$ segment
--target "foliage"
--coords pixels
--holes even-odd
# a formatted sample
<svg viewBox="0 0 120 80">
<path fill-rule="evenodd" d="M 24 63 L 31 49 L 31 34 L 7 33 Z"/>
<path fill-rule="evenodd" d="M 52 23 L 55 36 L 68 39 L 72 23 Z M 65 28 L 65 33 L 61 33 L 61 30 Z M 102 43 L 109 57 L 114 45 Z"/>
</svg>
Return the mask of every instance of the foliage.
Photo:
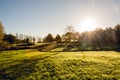
<svg viewBox="0 0 120 80">
<path fill-rule="evenodd" d="M 106 29 L 98 28 L 96 30 L 92 31 L 88 31 L 80 33 L 79 32 L 75 32 L 74 27 L 72 25 L 68 25 L 65 29 L 66 33 L 61 36 L 58 33 L 55 38 L 55 40 L 51 33 L 50 33 L 42 40 L 41 38 L 37 37 L 37 39 L 33 36 L 26 35 L 22 34 L 18 34 L 18 32 L 15 37 L 13 34 L 5 34 L 4 36 L 4 29 L 1 22 L 0 23 L 0 42 L 2 45 L 2 40 L 8 42 L 6 43 L 14 44 L 18 44 L 16 45 L 22 44 L 31 43 L 35 44 L 36 41 L 41 42 L 41 41 L 45 42 L 49 42 L 66 43 L 65 47 L 66 49 L 66 47 L 69 43 L 72 44 L 74 43 L 73 47 L 75 45 L 76 45 L 74 50 L 76 51 L 81 50 L 116 50 L 120 51 L 120 26 L 119 24 L 114 27 L 115 28 L 107 27 Z M 69 49 L 66 51 L 70 51 Z M 11 49 L 14 48 L 13 46 Z M 17 48 L 20 49 L 22 48 Z M 26 47 L 25 48 L 26 50 Z"/>
<path fill-rule="evenodd" d="M 80 37 L 81 37 L 79 32 L 76 32 L 73 26 L 71 25 L 67 26 L 65 29 L 66 33 L 62 35 L 62 42 L 68 42 L 66 43 L 75 42 L 80 42 Z"/>
<path fill-rule="evenodd" d="M 55 40 L 57 43 L 61 42 L 61 38 L 59 34 L 57 34 L 55 38 Z"/>
<path fill-rule="evenodd" d="M 0 44 L 0 51 L 7 50 L 9 50 L 11 46 L 8 42 L 6 42 L 2 41 Z"/>
<path fill-rule="evenodd" d="M 81 44 L 80 46 L 81 46 L 86 49 L 87 47 L 91 47 L 94 49 L 92 50 L 97 50 L 97 49 L 101 50 L 105 50 L 105 47 L 109 47 L 109 50 L 112 50 L 110 49 L 114 50 L 114 47 L 119 46 L 120 39 L 119 41 L 120 36 L 119 25 L 118 25 L 114 28 L 109 27 L 103 30 L 104 29 L 98 28 L 96 30 L 92 31 L 85 32 L 81 33 L 81 40 L 80 38 L 81 42 L 80 40 Z"/>
<path fill-rule="evenodd" d="M 48 43 L 50 44 L 46 44 L 39 46 L 39 51 L 48 52 L 55 48 L 56 48 L 56 44 L 54 43 Z"/>
<path fill-rule="evenodd" d="M 72 36 L 72 34 L 74 31 L 74 27 L 72 25 L 68 25 L 65 29 L 65 33 L 66 32 L 63 36 L 64 41 L 67 42 L 71 42 L 73 34 Z"/>
<path fill-rule="evenodd" d="M 44 40 L 44 42 L 53 42 L 54 40 L 53 36 L 51 36 L 53 35 L 49 33 Z"/>
<path fill-rule="evenodd" d="M 14 35 L 10 34 L 5 34 L 3 40 L 10 43 L 11 44 L 15 43 L 16 41 L 16 37 Z"/>
<path fill-rule="evenodd" d="M 117 45 L 119 45 L 120 47 L 120 25 L 116 25 L 118 26 L 115 26 L 116 34 L 117 41 Z"/>
<path fill-rule="evenodd" d="M 28 37 L 22 41 L 25 43 L 29 43 L 30 41 L 30 40 Z"/>
<path fill-rule="evenodd" d="M 0 23 L 0 41 L 1 43 L 4 36 L 4 28 L 1 22 Z"/>
</svg>

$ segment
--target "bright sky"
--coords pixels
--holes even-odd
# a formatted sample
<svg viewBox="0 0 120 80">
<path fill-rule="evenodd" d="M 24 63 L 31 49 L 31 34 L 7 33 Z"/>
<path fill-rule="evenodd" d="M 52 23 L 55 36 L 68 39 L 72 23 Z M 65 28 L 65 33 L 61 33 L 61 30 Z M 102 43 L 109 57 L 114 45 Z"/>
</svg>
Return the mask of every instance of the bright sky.
<svg viewBox="0 0 120 80">
<path fill-rule="evenodd" d="M 14 34 L 17 33 L 22 33 L 28 35 L 45 37 L 48 33 L 52 33 L 54 35 L 58 33 L 58 34 L 62 34 L 64 33 L 64 29 L 68 24 L 75 26 L 78 31 L 82 31 L 80 30 L 79 30 L 81 26 L 81 23 L 85 18 L 90 17 L 91 17 L 97 20 L 97 24 L 99 27 L 108 26 L 114 26 L 120 23 L 120 0 L 0 0 L 0 20 L 3 24 L 7 33 L 11 33 L 10 32 Z"/>
</svg>

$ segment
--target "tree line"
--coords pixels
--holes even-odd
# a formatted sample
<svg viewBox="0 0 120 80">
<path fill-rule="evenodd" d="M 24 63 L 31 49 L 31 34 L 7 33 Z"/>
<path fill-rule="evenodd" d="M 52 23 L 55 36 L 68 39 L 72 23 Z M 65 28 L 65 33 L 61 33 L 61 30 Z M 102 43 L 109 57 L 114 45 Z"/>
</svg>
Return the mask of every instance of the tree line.
<svg viewBox="0 0 120 80">
<path fill-rule="evenodd" d="M 94 49 L 104 49 L 105 47 L 108 48 L 112 48 L 113 50 L 113 47 L 117 48 L 119 51 L 120 47 L 120 26 L 119 24 L 114 27 L 115 28 L 109 27 L 105 28 L 107 29 L 97 28 L 93 31 L 87 31 L 80 33 L 81 32 L 76 32 L 73 26 L 69 25 L 65 28 L 65 33 L 62 35 L 60 36 L 58 33 L 54 38 L 53 35 L 50 33 L 45 37 L 43 39 L 37 36 L 38 37 L 28 35 L 20 34 L 16 33 L 16 35 L 10 34 L 6 34 L 3 26 L 1 22 L 0 23 L 0 50 L 4 49 L 5 48 L 9 48 L 11 44 L 17 44 L 24 43 L 35 44 L 37 41 L 37 43 L 46 42 L 64 43 L 73 43 L 77 44 L 77 47 L 81 47 L 86 49 L 86 48 L 90 47 Z"/>
</svg>

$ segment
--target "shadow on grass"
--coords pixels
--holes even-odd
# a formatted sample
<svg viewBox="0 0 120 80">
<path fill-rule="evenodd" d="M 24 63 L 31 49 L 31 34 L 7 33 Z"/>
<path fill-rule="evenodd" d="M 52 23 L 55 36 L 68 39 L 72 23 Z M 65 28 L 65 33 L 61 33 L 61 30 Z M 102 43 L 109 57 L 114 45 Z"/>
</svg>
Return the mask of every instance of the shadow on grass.
<svg viewBox="0 0 120 80">
<path fill-rule="evenodd" d="M 27 59 L 23 59 L 19 61 L 19 63 L 8 66 L 3 68 L 1 66 L 0 71 L 0 80 L 15 80 L 22 77 L 26 77 L 31 75 L 32 73 L 37 72 L 35 68 L 36 68 L 36 65 L 39 61 L 44 60 L 52 56 L 53 55 L 57 55 L 58 53 L 59 52 L 55 52 L 53 53 L 43 57 L 38 57 Z M 43 62 L 42 64 L 44 64 Z"/>
</svg>

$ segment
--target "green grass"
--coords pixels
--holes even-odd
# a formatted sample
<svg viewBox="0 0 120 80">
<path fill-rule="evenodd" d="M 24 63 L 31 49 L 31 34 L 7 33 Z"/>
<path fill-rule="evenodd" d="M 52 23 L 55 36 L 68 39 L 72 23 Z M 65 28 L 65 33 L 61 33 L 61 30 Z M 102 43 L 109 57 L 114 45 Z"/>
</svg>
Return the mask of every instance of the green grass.
<svg viewBox="0 0 120 80">
<path fill-rule="evenodd" d="M 6 51 L 0 52 L 0 80 L 89 80 L 115 80 L 120 79 L 120 52 L 110 51 L 91 51 L 73 52 L 40 52 L 36 50 L 19 50 L 17 51 Z"/>
</svg>

